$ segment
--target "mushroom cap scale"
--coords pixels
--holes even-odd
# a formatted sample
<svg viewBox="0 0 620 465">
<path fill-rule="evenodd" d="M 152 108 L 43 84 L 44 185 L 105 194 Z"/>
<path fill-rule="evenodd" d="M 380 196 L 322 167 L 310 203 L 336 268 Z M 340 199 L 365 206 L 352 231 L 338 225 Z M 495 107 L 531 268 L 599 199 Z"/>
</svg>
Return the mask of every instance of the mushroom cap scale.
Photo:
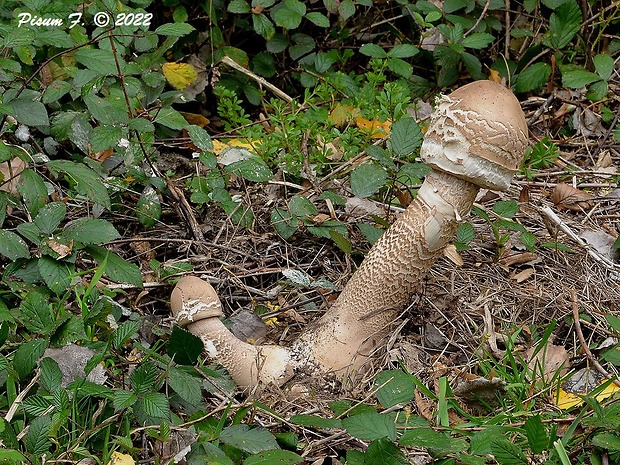
<svg viewBox="0 0 620 465">
<path fill-rule="evenodd" d="M 435 112 L 421 148 L 421 158 L 431 167 L 451 174 L 483 187 L 499 190 L 506 190 L 510 184 L 512 177 L 519 169 L 528 143 L 528 130 L 526 121 L 518 101 L 509 89 L 492 81 L 484 80 L 470 83 L 458 89 L 448 96 L 443 96 L 438 99 Z"/>
<path fill-rule="evenodd" d="M 222 306 L 216 292 L 209 283 L 199 278 L 192 276 L 187 276 L 179 280 L 172 292 L 170 302 L 172 312 L 176 319 L 178 325 L 182 327 L 201 320 L 214 317 L 218 318 L 223 316 Z"/>
</svg>

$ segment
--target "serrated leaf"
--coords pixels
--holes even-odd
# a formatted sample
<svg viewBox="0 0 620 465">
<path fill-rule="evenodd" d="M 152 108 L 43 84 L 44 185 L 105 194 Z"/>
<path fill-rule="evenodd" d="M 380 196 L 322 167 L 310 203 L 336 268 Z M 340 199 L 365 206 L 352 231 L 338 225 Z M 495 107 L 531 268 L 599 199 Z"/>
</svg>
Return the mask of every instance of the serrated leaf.
<svg viewBox="0 0 620 465">
<path fill-rule="evenodd" d="M 596 72 L 603 80 L 607 81 L 611 78 L 615 65 L 615 61 L 610 55 L 606 53 L 602 53 L 594 56 L 593 61 L 595 68 Z"/>
<path fill-rule="evenodd" d="M 83 48 L 74 52 L 74 57 L 76 61 L 91 70 L 102 76 L 109 75 L 117 75 L 118 71 L 115 58 L 111 50 L 107 50 Z M 124 68 L 125 64 L 120 57 L 117 57 L 122 71 Z"/>
<path fill-rule="evenodd" d="M 170 420 L 170 406 L 167 397 L 163 394 L 156 392 L 149 392 L 139 399 L 140 406 L 148 416 L 157 419 Z"/>
<path fill-rule="evenodd" d="M 168 83 L 178 90 L 184 90 L 191 84 L 196 81 L 198 77 L 198 73 L 192 65 L 187 63 L 176 63 L 171 62 L 162 64 L 162 71 Z"/>
<path fill-rule="evenodd" d="M 49 301 L 46 295 L 40 290 L 36 288 L 27 293 L 25 298 L 21 301 L 19 306 L 20 314 L 20 319 L 23 325 L 30 331 L 37 334 L 47 334 L 53 327 L 53 320 L 49 305 Z"/>
<path fill-rule="evenodd" d="M 196 336 L 179 328 L 178 326 L 174 326 L 167 346 L 168 354 L 176 363 L 184 365 L 193 365 L 198 359 L 204 348 L 202 341 Z"/>
<path fill-rule="evenodd" d="M 13 360 L 13 368 L 17 373 L 19 378 L 22 380 L 28 376 L 36 366 L 38 361 L 44 352 L 47 344 L 45 340 L 41 339 L 35 339 L 20 345 L 16 351 Z"/>
<path fill-rule="evenodd" d="M 146 186 L 143 191 L 137 203 L 136 208 L 137 217 L 140 223 L 147 229 L 153 227 L 161 217 L 162 211 L 161 203 L 156 190 L 151 186 Z"/>
<path fill-rule="evenodd" d="M 288 239 L 297 231 L 299 224 L 299 220 L 291 215 L 291 213 L 287 210 L 279 208 L 275 208 L 272 212 L 270 218 L 271 224 L 279 235 L 284 239 Z"/>
<path fill-rule="evenodd" d="M 330 22 L 328 18 L 323 14 L 319 12 L 311 12 L 305 15 L 306 19 L 307 19 L 317 26 L 326 28 L 330 27 Z"/>
<path fill-rule="evenodd" d="M 105 275 L 115 282 L 132 284 L 137 287 L 141 288 L 143 284 L 140 268 L 136 265 L 128 262 L 107 249 L 93 245 L 89 245 L 86 249 L 99 264 L 105 263 Z"/>
<path fill-rule="evenodd" d="M 115 412 L 123 410 L 132 406 L 138 399 L 138 398 L 133 392 L 121 389 L 114 390 L 113 400 L 113 404 Z"/>
<path fill-rule="evenodd" d="M 551 15 L 549 21 L 549 42 L 552 47 L 559 50 L 567 46 L 579 31 L 582 23 L 582 16 L 580 7 L 575 0 L 568 0 L 556 9 Z"/>
<path fill-rule="evenodd" d="M 363 223 L 357 223 L 357 226 L 365 237 L 370 243 L 372 245 L 382 236 L 386 229 L 379 228 L 375 226 L 369 224 Z"/>
<path fill-rule="evenodd" d="M 290 419 L 291 422 L 298 425 L 309 427 L 314 427 L 322 429 L 335 429 L 342 428 L 342 420 L 335 418 L 324 418 L 316 415 L 306 414 L 299 414 L 297 415 L 293 415 Z"/>
<path fill-rule="evenodd" d="M 179 112 L 172 108 L 168 107 L 165 107 L 157 110 L 152 111 L 152 115 L 154 119 L 153 122 L 157 123 L 174 130 L 179 130 L 183 129 L 188 126 L 188 122 Z"/>
<path fill-rule="evenodd" d="M 13 99 L 9 104 L 13 109 L 12 116 L 20 123 L 29 126 L 46 126 L 50 124 L 46 107 L 40 102 L 24 97 Z"/>
<path fill-rule="evenodd" d="M 406 404 L 412 401 L 414 397 L 415 386 L 412 382 L 411 377 L 401 370 L 384 370 L 376 375 L 374 384 L 375 388 L 379 388 L 376 394 L 377 398 L 383 407 L 388 408 L 398 404 Z"/>
<path fill-rule="evenodd" d="M 530 251 L 534 251 L 535 250 L 535 246 L 538 240 L 537 236 L 527 230 L 520 235 L 520 240 L 523 245 Z"/>
<path fill-rule="evenodd" d="M 389 57 L 387 60 L 387 65 L 388 69 L 394 73 L 409 80 L 413 73 L 413 69 L 412 65 L 402 59 L 398 58 Z"/>
<path fill-rule="evenodd" d="M 124 130 L 120 127 L 107 124 L 94 127 L 90 133 L 89 139 L 92 152 L 101 152 L 116 147 L 123 136 Z"/>
<path fill-rule="evenodd" d="M 242 424 L 225 427 L 220 434 L 220 440 L 225 443 L 251 454 L 256 454 L 263 451 L 277 449 L 279 448 L 275 438 L 268 430 L 259 428 L 250 428 L 250 426 Z"/>
<path fill-rule="evenodd" d="M 526 456 L 518 446 L 503 438 L 500 437 L 491 439 L 491 452 L 498 462 L 504 465 L 527 465 L 528 462 Z"/>
<path fill-rule="evenodd" d="M 329 234 L 331 238 L 338 247 L 344 252 L 348 254 L 352 253 L 352 247 L 351 243 L 347 237 L 343 234 L 336 230 L 329 230 Z"/>
<path fill-rule="evenodd" d="M 530 448 L 534 454 L 540 454 L 546 449 L 549 444 L 549 438 L 539 415 L 536 415 L 529 418 L 525 421 L 524 427 Z"/>
<path fill-rule="evenodd" d="M 24 400 L 23 405 L 24 411 L 29 415 L 38 417 L 44 415 L 51 405 L 52 405 L 50 399 L 42 395 L 36 394 L 30 396 Z"/>
<path fill-rule="evenodd" d="M 539 89 L 545 85 L 551 74 L 551 68 L 547 63 L 539 62 L 528 67 L 517 75 L 515 85 L 515 92 L 520 93 L 534 91 Z"/>
<path fill-rule="evenodd" d="M 190 405 L 197 408 L 200 404 L 202 399 L 201 390 L 201 382 L 197 377 L 193 376 L 181 369 L 172 367 L 169 371 L 168 380 L 169 385 L 180 397 Z"/>
<path fill-rule="evenodd" d="M 372 58 L 387 58 L 388 54 L 384 49 L 377 45 L 372 43 L 366 43 L 361 46 L 359 50 L 361 54 L 368 56 Z"/>
<path fill-rule="evenodd" d="M 13 463 L 27 463 L 26 458 L 19 452 L 15 450 L 0 450 L 0 462 Z"/>
<path fill-rule="evenodd" d="M 51 424 L 51 420 L 49 415 L 45 415 L 34 419 L 30 422 L 28 431 L 22 440 L 25 447 L 28 452 L 36 456 L 40 456 L 48 452 L 52 444 L 48 437 L 48 433 L 50 432 Z"/>
<path fill-rule="evenodd" d="M 364 462 L 367 465 L 407 465 L 410 463 L 406 458 L 402 450 L 390 440 L 386 438 L 378 438 L 370 443 L 365 453 Z"/>
<path fill-rule="evenodd" d="M 107 209 L 111 209 L 111 202 L 106 188 L 101 177 L 95 171 L 83 164 L 74 162 L 67 160 L 55 160 L 47 163 L 47 167 L 53 172 L 57 173 L 61 172 L 68 176 L 72 182 L 74 189 L 80 194 L 85 196 L 94 202 L 99 204 Z"/>
<path fill-rule="evenodd" d="M 498 215 L 504 218 L 513 218 L 519 210 L 518 203 L 514 200 L 508 200 L 506 201 L 500 201 L 496 202 L 493 206 L 493 211 Z"/>
<path fill-rule="evenodd" d="M 388 415 L 381 414 L 377 412 L 367 412 L 348 417 L 342 420 L 343 426 L 349 434 L 357 438 L 365 440 L 372 440 L 385 437 L 395 441 L 396 437 L 396 427 L 393 419 Z"/>
<path fill-rule="evenodd" d="M 493 35 L 486 33 L 472 33 L 466 37 L 461 41 L 461 45 L 468 48 L 481 49 L 487 47 L 494 39 Z"/>
<path fill-rule="evenodd" d="M 50 84 L 46 89 L 42 97 L 42 104 L 48 104 L 56 102 L 66 94 L 69 92 L 72 86 L 70 82 L 59 79 L 57 79 Z"/>
<path fill-rule="evenodd" d="M 271 10 L 271 16 L 275 23 L 279 26 L 290 30 L 298 28 L 301 23 L 301 21 L 306 12 L 306 5 L 302 2 L 298 0 L 284 0 Z"/>
<path fill-rule="evenodd" d="M 355 168 L 351 174 L 350 182 L 353 193 L 357 196 L 363 198 L 369 197 L 379 191 L 380 188 L 384 186 L 387 181 L 387 173 L 382 167 L 374 163 L 366 163 Z"/>
<path fill-rule="evenodd" d="M 306 287 L 310 286 L 312 278 L 306 273 L 302 271 L 293 269 L 282 269 L 282 274 L 294 284 L 302 287 Z"/>
<path fill-rule="evenodd" d="M 47 255 L 43 255 L 38 261 L 38 268 L 41 276 L 49 289 L 59 296 L 65 293 L 70 286 L 72 278 L 71 275 L 72 274 L 66 263 L 57 260 Z"/>
<path fill-rule="evenodd" d="M 114 331 L 112 337 L 112 341 L 113 345 L 116 349 L 120 349 L 129 339 L 132 336 L 137 333 L 141 326 L 141 321 L 127 321 L 118 326 Z M 134 370 L 134 374 L 139 370 Z"/>
<path fill-rule="evenodd" d="M 611 433 L 602 433 L 595 435 L 592 439 L 592 445 L 608 450 L 615 452 L 620 451 L 620 438 L 618 435 Z"/>
<path fill-rule="evenodd" d="M 475 230 L 473 226 L 469 223 L 462 223 L 458 228 L 456 234 L 455 240 L 460 243 L 466 244 L 472 241 L 475 237 Z"/>
<path fill-rule="evenodd" d="M 155 30 L 155 34 L 167 36 L 177 37 L 181 37 L 186 35 L 194 31 L 195 29 L 192 25 L 185 23 L 168 23 L 160 26 Z"/>
<path fill-rule="evenodd" d="M 209 152 L 213 150 L 213 143 L 210 136 L 207 131 L 200 127 L 195 125 L 189 125 L 187 129 L 191 140 L 200 150 Z"/>
<path fill-rule="evenodd" d="M 48 195 L 47 193 L 47 189 L 41 176 L 33 170 L 29 169 L 24 169 L 20 176 L 20 180 L 17 187 L 18 192 L 22 195 L 26 207 L 32 216 L 36 216 L 40 208 L 44 206 Z"/>
<path fill-rule="evenodd" d="M 409 58 L 414 56 L 419 53 L 419 49 L 411 44 L 397 44 L 386 54 L 390 57 L 395 58 Z"/>
<path fill-rule="evenodd" d="M 259 182 L 265 182 L 273 178 L 273 174 L 266 163 L 258 156 L 255 155 L 250 158 L 243 160 L 237 161 L 226 166 L 224 170 L 225 172 L 234 174 L 242 177 L 250 181 Z"/>
<path fill-rule="evenodd" d="M 257 15 L 252 14 L 253 27 L 256 33 L 262 36 L 268 41 L 272 41 L 275 35 L 275 28 L 272 22 L 265 14 L 262 13 Z"/>
<path fill-rule="evenodd" d="M 232 0 L 227 7 L 227 11 L 232 13 L 239 14 L 250 13 L 251 9 L 249 3 L 244 0 Z"/>
<path fill-rule="evenodd" d="M 41 375 L 40 380 L 42 385 L 49 393 L 53 393 L 57 390 L 61 390 L 61 384 L 63 376 L 62 372 L 59 367 L 57 362 L 49 357 L 45 357 L 40 362 Z"/>
<path fill-rule="evenodd" d="M 397 156 L 404 157 L 411 155 L 414 151 L 420 147 L 422 143 L 422 134 L 420 128 L 416 122 L 412 117 L 407 116 L 391 125 L 390 148 Z"/>
<path fill-rule="evenodd" d="M 62 202 L 52 202 L 40 209 L 34 220 L 34 224 L 46 235 L 51 236 L 56 230 L 66 215 L 66 205 Z"/>
<path fill-rule="evenodd" d="M 294 216 L 298 218 L 303 221 L 307 221 L 314 217 L 318 214 L 318 210 L 314 204 L 306 197 L 301 195 L 295 194 L 291 199 L 288 204 L 290 213 Z"/>
<path fill-rule="evenodd" d="M 420 447 L 433 450 L 443 455 L 459 452 L 467 449 L 468 445 L 466 440 L 452 438 L 448 435 L 435 431 L 430 428 L 413 428 L 402 435 L 398 442 L 403 446 Z"/>
<path fill-rule="evenodd" d="M 244 460 L 243 465 L 295 465 L 304 462 L 304 458 L 293 452 L 285 450 L 267 450 L 251 456 Z"/>
<path fill-rule="evenodd" d="M 111 223 L 106 220 L 91 218 L 80 218 L 69 223 L 63 228 L 62 236 L 67 239 L 76 241 L 86 245 L 105 243 L 120 238 L 120 234 Z"/>
<path fill-rule="evenodd" d="M 564 66 L 559 66 L 562 74 L 562 84 L 566 87 L 576 89 L 583 87 L 589 84 L 600 80 L 600 77 L 596 74 L 588 71 L 584 68 L 574 65 L 568 65 Z"/>
<path fill-rule="evenodd" d="M 5 230 L 0 230 L 0 254 L 13 261 L 22 258 L 29 258 L 30 256 L 28 247 L 24 240 L 19 236 L 11 231 Z"/>
</svg>

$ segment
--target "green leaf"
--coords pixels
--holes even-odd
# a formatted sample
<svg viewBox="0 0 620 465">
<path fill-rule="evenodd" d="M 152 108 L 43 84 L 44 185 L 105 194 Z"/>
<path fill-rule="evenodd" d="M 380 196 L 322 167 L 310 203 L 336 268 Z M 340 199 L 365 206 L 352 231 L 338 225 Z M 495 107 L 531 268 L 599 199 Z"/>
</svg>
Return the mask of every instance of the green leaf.
<svg viewBox="0 0 620 465">
<path fill-rule="evenodd" d="M 120 325 L 115 329 L 113 333 L 112 340 L 113 345 L 117 350 L 124 346 L 127 341 L 135 334 L 137 333 L 141 326 L 141 321 L 126 321 Z M 140 373 L 137 368 L 132 374 L 138 375 Z"/>
<path fill-rule="evenodd" d="M 322 429 L 337 429 L 342 428 L 342 420 L 334 418 L 324 418 L 316 415 L 308 414 L 299 414 L 297 415 L 293 415 L 290 419 L 291 422 L 298 425 L 309 427 L 314 427 Z"/>
<path fill-rule="evenodd" d="M 604 316 L 607 322 L 612 329 L 617 332 L 620 332 L 620 318 L 613 315 L 609 313 L 605 313 Z"/>
<path fill-rule="evenodd" d="M 40 416 L 44 415 L 51 405 L 51 402 L 48 396 L 38 395 L 40 394 L 36 394 L 26 398 L 23 404 L 24 410 L 28 415 L 36 416 Z"/>
<path fill-rule="evenodd" d="M 407 116 L 402 118 L 391 126 L 390 147 L 393 152 L 398 156 L 402 157 L 406 157 L 410 155 L 422 145 L 422 134 L 418 125 L 412 117 Z"/>
<path fill-rule="evenodd" d="M 133 392 L 121 389 L 114 390 L 113 401 L 114 411 L 118 412 L 125 409 L 130 407 L 137 402 L 138 398 Z"/>
<path fill-rule="evenodd" d="M 34 339 L 20 345 L 19 346 L 16 351 L 13 360 L 13 367 L 17 374 L 20 380 L 25 379 L 34 369 L 38 361 L 44 352 L 47 345 L 45 340 L 41 339 Z"/>
<path fill-rule="evenodd" d="M 549 42 L 551 46 L 556 49 L 562 49 L 568 45 L 581 28 L 582 18 L 581 9 L 575 0 L 569 0 L 556 9 L 551 15 L 549 21 Z"/>
<path fill-rule="evenodd" d="M 304 462 L 304 458 L 293 452 L 285 450 L 267 450 L 251 456 L 244 460 L 243 465 L 295 465 Z"/>
<path fill-rule="evenodd" d="M 123 136 L 124 131 L 121 127 L 109 125 L 102 125 L 94 128 L 90 134 L 91 151 L 95 152 L 99 152 L 116 147 Z"/>
<path fill-rule="evenodd" d="M 47 255 L 44 255 L 39 258 L 37 265 L 40 273 L 48 288 L 57 295 L 60 296 L 66 292 L 69 288 L 72 280 L 71 271 L 68 267 L 68 265 Z"/>
<path fill-rule="evenodd" d="M 151 186 L 146 186 L 143 191 L 137 203 L 136 208 L 137 217 L 140 223 L 147 229 L 153 227 L 161 217 L 162 211 L 161 203 L 156 190 Z"/>
<path fill-rule="evenodd" d="M 111 50 L 107 50 L 83 48 L 74 52 L 74 57 L 76 61 L 91 70 L 102 76 L 109 75 L 118 75 L 118 71 L 114 55 Z M 121 70 L 124 70 L 125 63 L 118 57 Z"/>
<path fill-rule="evenodd" d="M 455 240 L 460 243 L 467 244 L 472 241 L 475 237 L 475 230 L 473 226 L 469 223 L 462 223 L 458 228 L 456 234 Z"/>
<path fill-rule="evenodd" d="M 540 454 L 546 449 L 549 444 L 549 438 L 539 415 L 536 415 L 529 418 L 525 421 L 524 427 L 530 448 L 534 454 Z"/>
<path fill-rule="evenodd" d="M 461 45 L 468 48 L 478 49 L 482 49 L 486 47 L 493 42 L 494 38 L 491 34 L 485 33 L 472 33 L 466 37 L 462 40 Z"/>
<path fill-rule="evenodd" d="M 307 221 L 312 219 L 318 214 L 318 210 L 314 204 L 306 197 L 301 195 L 295 194 L 289 202 L 289 210 L 291 214 L 303 221 Z"/>
<path fill-rule="evenodd" d="M 351 243 L 347 237 L 336 230 L 329 230 L 329 234 L 331 238 L 338 247 L 344 252 L 348 254 L 352 253 L 352 247 Z"/>
<path fill-rule="evenodd" d="M 62 372 L 59 367 L 57 362 L 49 357 L 45 357 L 40 362 L 41 375 L 40 380 L 42 385 L 49 393 L 53 393 L 56 391 L 61 389 L 61 384 L 63 376 Z"/>
<path fill-rule="evenodd" d="M 251 429 L 249 425 L 242 424 L 225 427 L 220 434 L 220 440 L 224 443 L 242 450 L 251 454 L 256 454 L 260 452 L 279 448 L 275 438 L 267 429 L 255 428 Z"/>
<path fill-rule="evenodd" d="M 530 251 L 534 252 L 535 250 L 535 246 L 538 240 L 537 236 L 530 232 L 528 231 L 524 231 L 520 236 L 520 240 L 523 245 Z"/>
<path fill-rule="evenodd" d="M 430 449 L 442 455 L 459 452 L 467 449 L 468 445 L 466 440 L 452 438 L 448 435 L 435 431 L 429 428 L 414 428 L 404 433 L 399 440 L 399 443 L 404 446 L 419 447 Z"/>
<path fill-rule="evenodd" d="M 279 235 L 284 239 L 288 239 L 297 231 L 299 224 L 299 220 L 295 217 L 287 210 L 279 208 L 276 208 L 272 210 L 270 217 L 271 224 Z"/>
<path fill-rule="evenodd" d="M 370 243 L 372 245 L 382 236 L 386 229 L 379 228 L 375 226 L 369 224 L 363 223 L 357 223 L 357 226 L 365 237 Z"/>
<path fill-rule="evenodd" d="M 602 53 L 597 55 L 593 57 L 593 61 L 595 68 L 596 72 L 603 80 L 607 81 L 611 78 L 614 68 L 615 64 L 614 60 L 610 55 L 606 53 Z"/>
<path fill-rule="evenodd" d="M 207 131 L 200 127 L 195 125 L 189 125 L 187 129 L 189 136 L 192 141 L 200 150 L 205 151 L 213 151 L 213 144 L 210 136 Z"/>
<path fill-rule="evenodd" d="M 177 363 L 183 365 L 193 365 L 198 359 L 204 348 L 202 341 L 196 336 L 188 332 L 183 330 L 177 326 L 174 326 L 167 346 L 168 355 Z"/>
<path fill-rule="evenodd" d="M 594 102 L 597 102 L 604 99 L 607 95 L 609 90 L 608 82 L 601 80 L 591 84 L 588 88 L 587 98 Z"/>
<path fill-rule="evenodd" d="M 62 202 L 52 202 L 40 209 L 34 220 L 34 223 L 45 235 L 50 236 L 54 233 L 66 215 L 66 205 Z"/>
<path fill-rule="evenodd" d="M 298 28 L 301 23 L 301 21 L 306 12 L 306 5 L 302 2 L 298 0 L 284 0 L 271 10 L 271 17 L 277 25 L 290 30 Z"/>
<path fill-rule="evenodd" d="M 513 218 L 519 210 L 519 204 L 514 200 L 509 200 L 505 201 L 497 201 L 493 206 L 493 211 L 498 215 L 504 218 Z"/>
<path fill-rule="evenodd" d="M 399 44 L 394 46 L 391 50 L 387 52 L 387 55 L 392 58 L 409 58 L 414 56 L 419 53 L 419 49 L 411 44 Z"/>
<path fill-rule="evenodd" d="M 365 453 L 364 462 L 367 465 L 407 465 L 410 463 L 406 458 L 402 450 L 395 444 L 387 438 L 378 438 L 370 443 Z"/>
<path fill-rule="evenodd" d="M 251 13 L 251 8 L 248 2 L 244 0 L 233 0 L 228 4 L 227 11 L 232 13 L 239 14 Z"/>
<path fill-rule="evenodd" d="M 576 65 L 565 65 L 559 67 L 562 74 L 562 82 L 565 87 L 576 89 L 583 87 L 589 84 L 600 80 L 600 77 L 596 74 L 588 71 L 584 68 Z"/>
<path fill-rule="evenodd" d="M 337 5 L 338 13 L 343 21 L 345 21 L 354 15 L 356 10 L 356 6 L 353 0 L 341 0 Z"/>
<path fill-rule="evenodd" d="M 71 83 L 63 80 L 58 79 L 54 81 L 46 88 L 42 98 L 42 104 L 48 104 L 56 102 L 71 90 Z"/>
<path fill-rule="evenodd" d="M 9 464 L 14 463 L 27 463 L 26 458 L 19 452 L 15 450 L 0 450 L 0 463 L 5 463 Z"/>
<path fill-rule="evenodd" d="M 329 19 L 323 14 L 319 12 L 311 12 L 307 14 L 306 15 L 306 19 L 307 19 L 317 26 L 327 28 L 331 26 Z"/>
<path fill-rule="evenodd" d="M 167 36 L 177 37 L 181 37 L 186 35 L 194 31 L 195 29 L 192 25 L 185 23 L 168 23 L 160 26 L 155 30 L 155 34 Z"/>
<path fill-rule="evenodd" d="M 385 437 L 395 441 L 396 437 L 396 428 L 394 419 L 389 416 L 375 412 L 367 412 L 348 417 L 342 420 L 342 424 L 349 434 L 357 438 L 364 440 L 372 440 Z"/>
<path fill-rule="evenodd" d="M 13 261 L 22 258 L 29 258 L 30 256 L 28 247 L 24 240 L 19 236 L 11 231 L 5 230 L 0 230 L 0 254 Z"/>
<path fill-rule="evenodd" d="M 491 440 L 491 452 L 497 461 L 503 465 L 527 465 L 528 461 L 525 455 L 519 447 L 506 439 L 501 437 L 496 437 Z"/>
<path fill-rule="evenodd" d="M 200 379 L 179 368 L 171 367 L 168 376 L 168 384 L 180 397 L 190 405 L 197 408 L 201 403 L 202 399 L 201 390 L 201 383 Z"/>
<path fill-rule="evenodd" d="M 411 382 L 411 377 L 401 370 L 384 370 L 376 375 L 374 384 L 376 389 L 382 386 L 376 393 L 377 398 L 383 407 L 388 408 L 400 404 L 404 405 L 412 401 L 414 397 L 415 385 Z"/>
<path fill-rule="evenodd" d="M 170 420 L 170 408 L 168 400 L 164 394 L 156 392 L 149 392 L 139 399 L 139 405 L 148 416 L 157 419 Z"/>
<path fill-rule="evenodd" d="M 17 187 L 18 191 L 22 196 L 29 212 L 32 216 L 36 216 L 40 208 L 41 208 L 45 205 L 48 194 L 47 189 L 41 176 L 33 170 L 29 169 L 25 169 L 20 176 L 20 181 Z"/>
<path fill-rule="evenodd" d="M 413 73 L 413 69 L 412 65 L 405 61 L 399 58 L 388 57 L 387 61 L 387 65 L 388 69 L 394 73 L 409 80 Z"/>
<path fill-rule="evenodd" d="M 140 268 L 136 265 L 128 262 L 112 252 L 102 247 L 91 245 L 85 249 L 100 265 L 106 260 L 106 265 L 104 271 L 105 275 L 115 282 L 132 284 L 137 287 L 141 288 L 143 284 Z"/>
<path fill-rule="evenodd" d="M 94 202 L 99 204 L 107 209 L 111 209 L 111 202 L 106 188 L 101 177 L 95 171 L 83 164 L 74 162 L 67 160 L 55 160 L 47 163 L 47 168 L 56 173 L 62 172 L 72 181 L 73 187 L 78 193 L 85 196 Z"/>
<path fill-rule="evenodd" d="M 388 54 L 384 49 L 377 45 L 372 43 L 366 43 L 361 46 L 359 50 L 361 54 L 368 56 L 372 58 L 387 58 Z"/>
<path fill-rule="evenodd" d="M 546 84 L 551 74 L 551 67 L 547 63 L 537 62 L 524 70 L 517 75 L 515 85 L 515 91 L 518 93 L 523 93 L 538 90 Z"/>
<path fill-rule="evenodd" d="M 67 224 L 64 228 L 62 234 L 64 238 L 78 242 L 85 245 L 98 244 L 105 243 L 120 238 L 120 234 L 111 223 L 106 220 L 84 217 L 73 221 Z"/>
<path fill-rule="evenodd" d="M 224 170 L 225 172 L 234 174 L 242 177 L 250 181 L 259 182 L 265 182 L 273 178 L 273 174 L 266 163 L 258 156 L 255 155 L 250 158 L 234 162 L 226 166 Z"/>
<path fill-rule="evenodd" d="M 47 296 L 40 289 L 34 288 L 27 295 L 20 303 L 19 307 L 20 313 L 20 318 L 23 324 L 30 332 L 40 334 L 47 334 L 53 329 L 53 321 L 49 306 L 49 302 Z"/>
<path fill-rule="evenodd" d="M 9 104 L 12 108 L 12 114 L 19 123 L 29 126 L 45 126 L 49 125 L 48 113 L 46 107 L 40 102 L 24 97 L 20 97 L 11 101 Z"/>
<path fill-rule="evenodd" d="M 51 419 L 49 415 L 45 415 L 34 419 L 30 422 L 28 431 L 22 441 L 27 451 L 31 454 L 36 456 L 40 456 L 48 452 L 52 444 L 48 437 L 51 426 Z"/>
<path fill-rule="evenodd" d="M 353 193 L 357 196 L 364 198 L 368 197 L 376 193 L 380 188 L 384 186 L 387 181 L 387 173 L 382 167 L 375 163 L 366 163 L 359 166 L 351 173 L 350 182 Z"/>
<path fill-rule="evenodd" d="M 186 128 L 188 125 L 187 121 L 183 117 L 180 113 L 172 108 L 168 107 L 165 107 L 155 111 L 155 110 L 151 112 L 154 118 L 153 122 L 157 123 L 174 130 L 180 130 Z"/>
<path fill-rule="evenodd" d="M 602 433 L 595 435 L 592 439 L 592 445 L 611 451 L 616 452 L 620 451 L 620 437 L 615 434 L 611 433 Z"/>
<path fill-rule="evenodd" d="M 272 22 L 266 15 L 261 13 L 257 15 L 253 14 L 252 16 L 253 26 L 255 32 L 263 37 L 268 41 L 270 41 L 274 38 L 275 34 L 275 28 Z M 270 44 L 272 42 L 268 42 L 268 49 Z M 275 47 L 275 42 L 271 45 Z"/>
</svg>

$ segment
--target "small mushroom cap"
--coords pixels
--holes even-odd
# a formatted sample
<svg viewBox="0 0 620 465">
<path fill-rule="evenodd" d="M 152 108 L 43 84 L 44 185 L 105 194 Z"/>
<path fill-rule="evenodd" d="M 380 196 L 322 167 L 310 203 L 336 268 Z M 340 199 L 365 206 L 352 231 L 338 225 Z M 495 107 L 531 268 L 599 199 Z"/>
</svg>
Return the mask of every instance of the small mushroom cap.
<svg viewBox="0 0 620 465">
<path fill-rule="evenodd" d="M 178 325 L 183 327 L 195 322 L 205 319 L 214 317 L 218 318 L 223 316 L 222 306 L 216 292 L 209 283 L 199 278 L 192 276 L 187 276 L 179 280 L 172 292 L 170 302 L 172 312 L 176 319 Z"/>
<path fill-rule="evenodd" d="M 482 187 L 499 190 L 506 190 L 509 186 L 513 175 L 519 170 L 528 142 L 528 130 L 526 121 L 518 100 L 508 88 L 489 80 L 481 80 L 466 85 L 456 90 L 452 94 L 439 98 L 421 149 L 421 158 L 433 168 L 446 172 Z"/>
</svg>

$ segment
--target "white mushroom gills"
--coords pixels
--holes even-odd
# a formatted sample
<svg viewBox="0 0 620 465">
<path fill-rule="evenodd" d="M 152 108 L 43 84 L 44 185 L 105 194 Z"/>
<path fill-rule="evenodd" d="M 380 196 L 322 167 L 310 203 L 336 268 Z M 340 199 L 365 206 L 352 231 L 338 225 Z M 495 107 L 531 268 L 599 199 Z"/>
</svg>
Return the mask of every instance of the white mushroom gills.
<svg viewBox="0 0 620 465">
<path fill-rule="evenodd" d="M 190 331 L 200 336 L 214 358 L 227 369 L 240 387 L 250 388 L 259 383 L 283 383 L 297 373 L 309 376 L 333 373 L 343 380 L 356 375 L 375 351 L 381 349 L 399 314 L 408 307 L 423 278 L 454 235 L 461 219 L 468 214 L 480 187 L 503 190 L 507 189 L 523 158 L 528 139 L 526 122 L 518 101 L 508 89 L 492 81 L 478 81 L 462 87 L 450 95 L 440 98 L 421 149 L 421 156 L 432 169 L 411 204 L 395 223 L 376 242 L 330 309 L 315 323 L 306 329 L 290 349 L 273 345 L 255 346 L 238 340 L 223 326 L 212 305 L 208 311 L 187 312 L 180 323 L 187 324 Z M 171 304 L 174 315 L 182 314 L 177 288 L 188 278 L 183 278 L 172 293 Z M 184 298 L 201 298 L 209 293 L 197 295 L 187 292 Z"/>
</svg>

